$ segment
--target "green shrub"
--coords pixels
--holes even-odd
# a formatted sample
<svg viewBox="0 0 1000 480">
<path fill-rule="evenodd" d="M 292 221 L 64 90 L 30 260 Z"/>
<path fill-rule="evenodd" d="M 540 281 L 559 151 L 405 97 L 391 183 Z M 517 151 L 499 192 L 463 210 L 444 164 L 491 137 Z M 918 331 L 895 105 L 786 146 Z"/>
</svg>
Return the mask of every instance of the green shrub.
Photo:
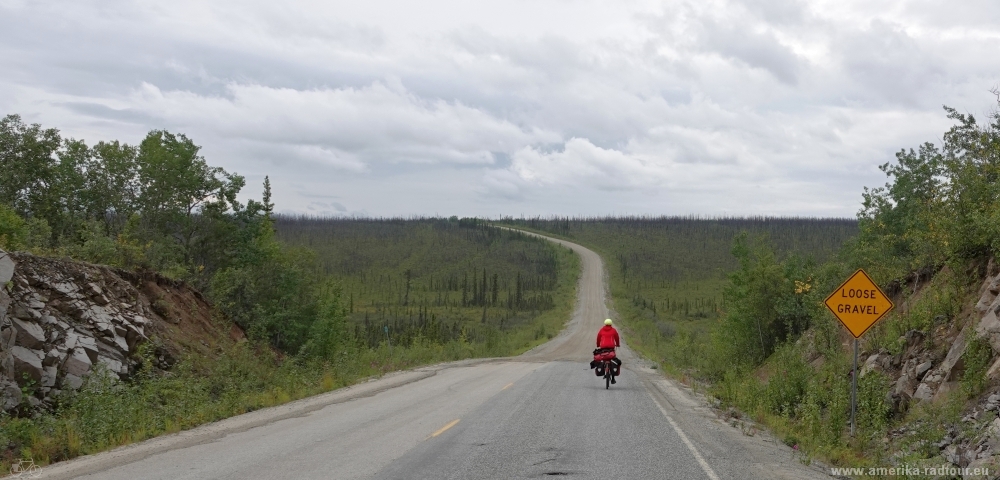
<svg viewBox="0 0 1000 480">
<path fill-rule="evenodd" d="M 28 230 L 26 222 L 15 212 L 4 204 L 0 203 L 0 248 L 11 251 L 23 249 L 26 246 L 28 238 Z"/>
<path fill-rule="evenodd" d="M 891 385 L 887 376 L 877 371 L 870 371 L 864 376 L 859 378 L 857 388 L 856 437 L 860 440 L 860 444 L 864 446 L 874 442 L 880 442 L 890 422 L 891 407 L 884 401 Z"/>
<path fill-rule="evenodd" d="M 960 382 L 962 390 L 967 398 L 974 398 L 983 392 L 989 384 L 989 379 L 985 374 L 993 358 L 993 349 L 988 339 L 971 332 L 963 358 L 965 367 Z"/>
</svg>

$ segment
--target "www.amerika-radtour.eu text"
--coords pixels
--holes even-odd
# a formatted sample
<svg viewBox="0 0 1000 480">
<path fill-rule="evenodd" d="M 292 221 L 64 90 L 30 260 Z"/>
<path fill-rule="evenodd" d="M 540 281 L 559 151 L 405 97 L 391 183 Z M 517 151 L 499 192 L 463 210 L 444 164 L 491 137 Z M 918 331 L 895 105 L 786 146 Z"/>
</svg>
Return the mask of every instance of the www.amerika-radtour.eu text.
<svg viewBox="0 0 1000 480">
<path fill-rule="evenodd" d="M 946 464 L 939 466 L 908 466 L 908 465 L 889 467 L 853 467 L 831 468 L 831 474 L 835 476 L 937 476 L 943 475 L 952 476 L 990 476 L 990 469 L 985 467 L 969 468 L 958 467 L 951 464 Z"/>
</svg>

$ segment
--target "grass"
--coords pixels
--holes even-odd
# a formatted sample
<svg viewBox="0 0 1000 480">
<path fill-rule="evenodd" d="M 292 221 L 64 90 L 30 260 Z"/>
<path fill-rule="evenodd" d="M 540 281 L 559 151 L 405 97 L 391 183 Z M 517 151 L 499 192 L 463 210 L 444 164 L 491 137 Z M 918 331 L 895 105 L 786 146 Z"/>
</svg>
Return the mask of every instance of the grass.
<svg viewBox="0 0 1000 480">
<path fill-rule="evenodd" d="M 557 285 L 553 293 L 554 307 L 538 313 L 530 322 L 492 331 L 476 342 L 463 334 L 457 340 L 441 343 L 418 337 L 412 339 L 407 346 L 390 348 L 385 342 L 376 348 L 345 344 L 337 357 L 325 362 L 307 362 L 294 357 L 283 357 L 264 345 L 247 342 L 232 345 L 216 357 L 187 356 L 166 374 L 142 370 L 129 382 L 112 381 L 109 376 L 98 372 L 89 377 L 79 392 L 62 396 L 53 411 L 29 419 L 0 414 L 0 445 L 6 446 L 0 457 L 0 471 L 5 471 L 20 459 L 33 459 L 36 464 L 45 465 L 192 428 L 207 423 L 337 389 L 389 372 L 442 362 L 472 358 L 517 355 L 552 338 L 570 317 L 574 306 L 580 269 L 579 258 L 568 249 L 560 247 L 556 250 L 559 264 Z M 151 355 L 147 347 L 139 355 Z M 153 365 L 149 357 L 142 364 Z"/>
</svg>

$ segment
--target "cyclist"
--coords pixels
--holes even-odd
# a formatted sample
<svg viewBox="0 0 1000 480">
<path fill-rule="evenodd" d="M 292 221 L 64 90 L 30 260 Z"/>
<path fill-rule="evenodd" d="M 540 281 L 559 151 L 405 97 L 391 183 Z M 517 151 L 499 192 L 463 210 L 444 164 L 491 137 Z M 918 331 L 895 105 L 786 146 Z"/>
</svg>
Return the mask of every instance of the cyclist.
<svg viewBox="0 0 1000 480">
<path fill-rule="evenodd" d="M 620 346 L 620 338 L 618 332 L 612 325 L 613 323 L 611 319 L 606 319 L 604 322 L 605 326 L 600 329 L 597 336 L 596 345 L 599 348 L 614 348 Z"/>
<path fill-rule="evenodd" d="M 620 338 L 618 332 L 613 326 L 613 321 L 607 318 L 604 322 L 605 325 L 599 331 L 597 335 L 596 344 L 599 350 L 595 350 L 595 356 L 600 351 L 614 351 L 615 347 L 620 347 Z M 616 365 L 612 370 L 614 376 L 618 375 L 620 371 L 621 361 L 617 357 L 610 360 Z M 616 383 L 615 379 L 612 377 L 611 383 Z"/>
</svg>

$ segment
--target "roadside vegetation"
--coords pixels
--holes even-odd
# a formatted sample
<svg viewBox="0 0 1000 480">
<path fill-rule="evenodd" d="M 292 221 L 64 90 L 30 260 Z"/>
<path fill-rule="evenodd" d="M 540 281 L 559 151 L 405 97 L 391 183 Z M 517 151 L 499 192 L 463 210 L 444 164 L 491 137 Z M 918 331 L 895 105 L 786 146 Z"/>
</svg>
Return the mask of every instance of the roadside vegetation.
<svg viewBox="0 0 1000 480">
<path fill-rule="evenodd" d="M 749 277 L 738 284 L 732 283 L 731 274 L 749 262 L 764 262 L 771 277 L 786 275 L 785 268 L 803 269 L 832 258 L 847 241 L 858 234 L 858 222 L 851 219 L 738 218 L 707 219 L 688 217 L 636 218 L 554 219 L 504 219 L 507 223 L 580 242 L 600 253 L 607 263 L 615 311 L 624 319 L 630 334 L 629 345 L 651 358 L 664 360 L 663 366 L 678 375 L 702 375 L 719 364 L 706 352 L 725 312 L 746 307 L 740 303 L 728 304 L 730 290 L 754 288 Z M 766 356 L 759 339 L 764 335 L 767 351 L 773 348 L 775 332 L 754 328 L 748 339 L 754 343 L 732 347 L 751 355 Z"/>
<path fill-rule="evenodd" d="M 93 373 L 79 392 L 65 394 L 54 407 L 23 418 L 0 413 L 0 470 L 23 457 L 42 464 L 91 453 L 345 386 L 367 377 L 414 366 L 473 357 L 516 355 L 557 334 L 573 307 L 579 260 L 568 250 L 533 237 L 496 228 L 473 219 L 342 220 L 274 216 L 269 181 L 265 178 L 260 200 L 237 201 L 245 178 L 209 164 L 193 141 L 181 134 L 153 130 L 137 146 L 118 142 L 85 143 L 10 115 L 0 120 L 0 248 L 113 266 L 132 271 L 154 271 L 200 290 L 216 306 L 219 325 L 237 324 L 250 340 L 228 343 L 212 356 L 189 354 L 168 371 L 154 369 L 149 358 L 127 383 L 114 381 Z"/>
<path fill-rule="evenodd" d="M 960 417 L 997 384 L 984 374 L 995 356 L 987 340 L 970 333 L 955 389 L 941 393 L 933 402 L 892 404 L 893 379 L 875 370 L 859 378 L 857 433 L 849 436 L 852 338 L 821 303 L 825 297 L 858 268 L 864 268 L 895 300 L 898 308 L 861 338 L 862 363 L 870 354 L 901 355 L 907 348 L 924 349 L 940 361 L 950 346 L 936 341 L 968 324 L 989 262 L 1000 252 L 1000 114 L 993 112 L 984 125 L 971 116 L 946 107 L 946 115 L 955 122 L 938 145 L 928 143 L 898 152 L 895 160 L 880 167 L 889 179 L 884 186 L 863 190 L 857 220 L 728 219 L 504 219 L 508 223 L 574 239 L 599 251 L 608 263 L 614 300 L 631 345 L 666 369 L 718 399 L 734 424 L 759 421 L 800 452 L 804 462 L 815 457 L 839 466 L 944 464 L 940 439 L 963 437 Z M 719 232 L 717 242 L 708 232 Z"/>
</svg>

